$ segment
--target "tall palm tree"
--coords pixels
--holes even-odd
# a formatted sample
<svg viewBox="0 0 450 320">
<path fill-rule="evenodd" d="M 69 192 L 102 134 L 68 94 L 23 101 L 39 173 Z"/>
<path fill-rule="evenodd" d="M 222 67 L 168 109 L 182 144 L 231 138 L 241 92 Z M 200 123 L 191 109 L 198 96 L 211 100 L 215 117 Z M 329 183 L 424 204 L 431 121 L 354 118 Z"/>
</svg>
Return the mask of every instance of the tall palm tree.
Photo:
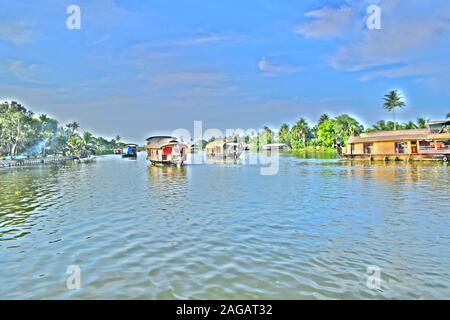
<svg viewBox="0 0 450 320">
<path fill-rule="evenodd" d="M 322 114 L 319 118 L 317 125 L 318 126 L 324 122 L 330 119 L 329 115 L 327 114 Z"/>
<path fill-rule="evenodd" d="M 447 120 L 448 119 L 450 118 L 450 114 L 449 112 L 446 116 Z"/>
<path fill-rule="evenodd" d="M 278 137 L 280 143 L 286 143 L 286 145 L 289 141 L 289 128 L 288 124 L 284 123 L 280 128 L 279 130 Z"/>
<path fill-rule="evenodd" d="M 384 96 L 384 102 L 383 106 L 385 110 L 391 111 L 393 112 L 394 126 L 394 130 L 396 130 L 396 123 L 395 112 L 396 108 L 402 108 L 406 106 L 405 101 L 404 103 L 403 98 L 401 95 L 397 90 L 393 90 Z"/>
<path fill-rule="evenodd" d="M 79 123 L 74 121 L 75 122 L 72 122 L 66 125 L 66 127 L 70 129 L 73 136 L 74 133 L 75 135 L 75 133 L 80 127 Z"/>
<path fill-rule="evenodd" d="M 426 128 L 426 124 L 427 120 L 425 118 L 419 117 L 417 120 L 417 127 L 421 129 L 422 129 Z"/>
<path fill-rule="evenodd" d="M 292 128 L 291 131 L 293 138 L 298 141 L 298 140 L 302 141 L 303 145 L 303 148 L 306 149 L 307 140 L 307 136 L 310 130 L 309 124 L 307 122 L 304 118 L 300 118 Z"/>
</svg>

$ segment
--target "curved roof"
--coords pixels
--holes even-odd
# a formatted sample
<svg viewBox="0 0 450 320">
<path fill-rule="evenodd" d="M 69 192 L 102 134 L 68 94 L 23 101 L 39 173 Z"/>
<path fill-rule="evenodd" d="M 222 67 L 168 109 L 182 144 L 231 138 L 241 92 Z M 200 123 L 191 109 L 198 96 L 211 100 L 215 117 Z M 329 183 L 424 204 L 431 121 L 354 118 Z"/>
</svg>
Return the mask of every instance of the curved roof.
<svg viewBox="0 0 450 320">
<path fill-rule="evenodd" d="M 206 148 L 211 148 L 218 147 L 218 146 L 222 148 L 223 148 L 223 147 L 226 142 L 224 140 L 220 139 L 221 140 L 215 140 L 208 143 L 205 147 Z"/>
<path fill-rule="evenodd" d="M 176 137 L 168 136 L 154 136 L 147 139 L 146 138 L 147 143 L 147 147 L 152 148 L 158 148 L 158 149 L 166 145 L 173 144 L 181 144 Z"/>
</svg>

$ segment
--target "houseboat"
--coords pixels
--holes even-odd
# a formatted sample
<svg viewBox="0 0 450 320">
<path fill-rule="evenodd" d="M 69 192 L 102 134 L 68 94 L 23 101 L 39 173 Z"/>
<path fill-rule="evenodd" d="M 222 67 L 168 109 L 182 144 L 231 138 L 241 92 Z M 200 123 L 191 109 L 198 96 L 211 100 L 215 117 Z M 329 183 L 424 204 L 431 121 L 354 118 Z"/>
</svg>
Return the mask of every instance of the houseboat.
<svg viewBox="0 0 450 320">
<path fill-rule="evenodd" d="M 146 139 L 147 160 L 151 161 L 151 163 L 156 165 L 160 164 L 175 165 L 179 166 L 183 165 L 187 158 L 187 147 L 184 143 L 179 142 L 177 138 L 170 136 L 154 136 Z"/>
<path fill-rule="evenodd" d="M 121 155 L 122 153 L 122 148 L 117 148 L 113 150 L 113 153 L 116 155 Z"/>
<path fill-rule="evenodd" d="M 409 161 L 434 160 L 448 161 L 450 154 L 450 131 L 449 133 L 450 120 L 432 121 L 427 123 L 427 128 L 423 129 L 388 131 L 365 133 L 358 137 L 350 137 L 343 155 L 344 159 L 357 160 Z"/>
<path fill-rule="evenodd" d="M 236 142 L 232 142 L 225 140 L 215 140 L 207 144 L 205 148 L 207 157 L 213 158 L 224 159 L 230 159 L 237 160 L 241 155 L 244 149 L 241 143 Z"/>
<path fill-rule="evenodd" d="M 121 155 L 122 153 L 122 157 L 128 157 L 135 158 L 137 157 L 137 153 L 138 145 L 136 144 L 125 144 L 122 148 Z"/>
</svg>

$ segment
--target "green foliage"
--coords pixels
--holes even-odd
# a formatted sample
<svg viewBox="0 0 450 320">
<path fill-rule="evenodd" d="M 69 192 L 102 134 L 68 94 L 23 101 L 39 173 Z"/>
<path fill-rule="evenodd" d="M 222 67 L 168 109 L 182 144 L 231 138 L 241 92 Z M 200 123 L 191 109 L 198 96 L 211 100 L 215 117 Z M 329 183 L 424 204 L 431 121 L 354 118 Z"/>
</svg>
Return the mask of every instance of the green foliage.
<svg viewBox="0 0 450 320">
<path fill-rule="evenodd" d="M 59 126 L 58 121 L 45 114 L 36 116 L 19 103 L 14 101 L 10 102 L 5 102 L 0 104 L 0 156 L 7 155 L 13 158 L 19 154 L 29 156 L 45 156 L 51 154 L 69 154 L 77 156 L 88 153 L 101 154 L 112 153 L 113 149 L 122 145 L 119 135 L 110 141 L 101 137 L 96 138 L 90 132 L 85 132 L 80 136 L 77 132 L 81 126 L 76 122 L 72 122 L 65 126 Z"/>
</svg>

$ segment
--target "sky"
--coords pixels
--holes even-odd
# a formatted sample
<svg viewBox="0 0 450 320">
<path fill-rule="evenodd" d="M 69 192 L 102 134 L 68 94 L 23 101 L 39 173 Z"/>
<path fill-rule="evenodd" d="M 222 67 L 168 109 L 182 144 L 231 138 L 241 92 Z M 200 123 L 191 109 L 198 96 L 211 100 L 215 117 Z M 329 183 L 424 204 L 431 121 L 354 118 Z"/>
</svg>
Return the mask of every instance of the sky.
<svg viewBox="0 0 450 320">
<path fill-rule="evenodd" d="M 302 116 L 313 124 L 323 112 L 334 116 L 344 113 L 350 114 L 367 126 L 381 119 L 388 120 L 393 116 L 382 108 L 382 98 L 389 90 L 398 89 L 404 96 L 408 106 L 397 115 L 401 122 L 420 117 L 440 119 L 450 112 L 450 3 L 446 0 L 358 0 L 328 1 L 210 0 L 88 0 L 51 0 L 23 1 L 0 0 L 0 100 L 17 100 L 36 113 L 47 113 L 62 122 L 78 121 L 83 129 L 109 138 L 119 134 L 127 141 L 140 142 L 152 134 L 167 134 L 178 128 L 193 130 L 193 120 L 203 121 L 203 129 L 256 129 L 266 126 L 277 128 L 284 122 L 292 124 Z M 67 29 L 66 22 L 70 15 L 65 11 L 72 4 L 80 7 L 81 29 Z M 380 7 L 381 29 L 369 30 L 366 23 L 369 16 L 367 9 L 371 4 Z"/>
</svg>

